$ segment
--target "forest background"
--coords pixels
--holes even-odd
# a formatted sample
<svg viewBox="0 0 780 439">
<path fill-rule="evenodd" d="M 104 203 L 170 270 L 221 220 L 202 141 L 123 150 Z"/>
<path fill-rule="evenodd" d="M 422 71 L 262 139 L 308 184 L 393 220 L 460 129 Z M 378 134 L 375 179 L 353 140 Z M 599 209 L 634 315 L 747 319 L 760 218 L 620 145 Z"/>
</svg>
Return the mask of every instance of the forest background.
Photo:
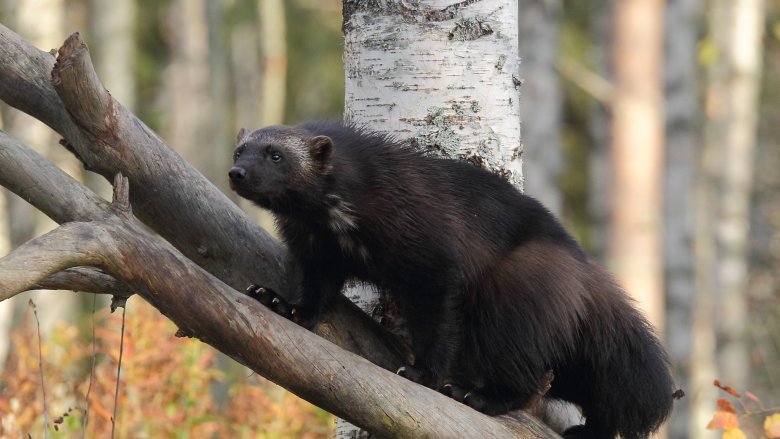
<svg viewBox="0 0 780 439">
<path fill-rule="evenodd" d="M 780 66 L 780 1 L 669 0 L 664 11 L 664 65 L 664 210 L 658 212 L 664 243 L 661 279 L 665 298 L 664 334 L 678 381 L 689 395 L 676 406 L 669 437 L 707 437 L 706 425 L 716 409 L 717 389 L 711 384 L 716 378 L 740 391 L 748 389 L 770 407 L 780 404 L 780 131 L 780 86 L 774 74 Z M 43 50 L 59 47 L 70 32 L 81 31 L 106 88 L 227 194 L 226 175 L 237 128 L 299 122 L 312 118 L 340 118 L 344 103 L 344 77 L 342 59 L 341 2 L 336 0 L 114 0 L 6 0 L 0 4 L 0 21 Z M 610 266 L 611 228 L 610 173 L 621 165 L 611 161 L 613 66 L 620 62 L 611 50 L 616 18 L 611 2 L 519 0 L 520 18 L 524 161 L 527 192 L 542 199 L 560 217 L 590 253 Z M 227 437 L 325 437 L 333 433 L 333 418 L 240 368 L 201 343 L 173 338 L 173 325 L 138 298 L 128 301 L 118 419 L 120 436 L 181 437 L 215 433 Z M 59 292 L 38 292 L 0 303 L 0 434 L 41 433 L 43 403 L 35 327 L 39 319 L 49 411 L 66 415 L 57 430 L 80 431 L 76 412 L 89 384 L 86 378 L 93 356 L 97 364 L 89 432 L 99 437 L 110 428 L 121 327 L 120 316 L 108 316 L 106 301 L 100 297 L 93 313 L 93 297 Z M 103 179 L 90 174 L 58 142 L 58 137 L 36 120 L 0 103 L 1 127 L 107 197 L 111 189 Z M 756 50 L 760 57 L 749 77 L 758 94 L 725 102 L 718 93 L 740 79 L 723 47 L 737 18 L 728 12 L 735 3 L 750 3 L 756 15 L 757 47 L 742 48 L 743 54 Z M 4 188 L 0 192 L 0 256 L 56 225 Z M 727 141 L 729 123 L 747 117 L 747 134 L 731 151 Z M 272 221 L 256 208 L 235 200 L 272 230 Z M 735 167 L 744 171 L 732 179 Z"/>
</svg>

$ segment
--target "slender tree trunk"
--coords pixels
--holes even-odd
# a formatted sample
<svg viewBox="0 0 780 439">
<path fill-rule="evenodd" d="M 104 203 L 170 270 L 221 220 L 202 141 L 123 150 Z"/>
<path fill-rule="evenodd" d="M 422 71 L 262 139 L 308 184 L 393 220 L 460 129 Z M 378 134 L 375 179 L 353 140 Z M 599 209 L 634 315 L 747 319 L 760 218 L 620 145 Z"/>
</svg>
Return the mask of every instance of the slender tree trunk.
<svg viewBox="0 0 780 439">
<path fill-rule="evenodd" d="M 61 43 L 65 22 L 65 5 L 63 0 L 29 0 L 21 2 L 12 0 L 5 0 L 3 5 L 5 10 L 4 21 L 10 23 L 38 47 L 57 48 Z M 58 137 L 39 122 L 16 110 L 9 108 L 3 114 L 3 126 L 5 130 L 13 131 L 30 146 L 44 155 L 72 175 L 81 175 L 82 171 L 80 166 L 71 155 L 58 145 Z M 70 316 L 75 316 L 76 298 L 72 296 L 60 296 L 52 299 L 44 292 L 31 292 L 0 305 L 5 311 L 0 311 L 0 316 L 4 313 L 11 316 L 7 327 L 0 322 L 0 364 L 4 363 L 8 348 L 7 341 L 7 332 L 27 307 L 28 302 L 31 298 L 40 302 L 45 296 L 47 305 L 38 308 L 42 331 L 45 335 L 59 322 Z M 56 226 L 53 222 L 30 206 L 25 200 L 9 194 L 5 202 L 6 208 L 0 215 L 7 216 L 10 247 L 14 248 L 34 236 L 45 232 Z"/>
<path fill-rule="evenodd" d="M 134 73 L 134 67 L 137 63 L 135 38 L 136 2 L 132 0 L 90 0 L 89 5 L 90 34 L 95 43 L 90 45 L 94 53 L 95 65 L 98 74 L 105 79 L 105 86 L 117 100 L 121 101 L 131 111 L 135 110 L 136 94 L 136 83 Z"/>
<path fill-rule="evenodd" d="M 562 155 L 560 135 L 562 97 L 557 69 L 561 8 L 561 1 L 519 0 L 519 51 L 522 64 L 523 90 L 521 110 L 523 150 L 524 160 L 532 165 L 534 171 L 524 173 L 524 188 L 526 193 L 538 199 L 554 214 L 561 217 L 563 205 L 559 177 L 562 165 Z"/>
<path fill-rule="evenodd" d="M 665 16 L 664 74 L 665 80 L 666 141 L 664 171 L 664 283 L 667 299 L 666 340 L 678 385 L 687 391 L 691 388 L 688 367 L 693 347 L 693 334 L 692 319 L 694 308 L 695 273 L 693 240 L 694 236 L 694 191 L 697 165 L 696 152 L 699 139 L 699 116 L 701 112 L 698 93 L 698 25 L 703 3 L 699 0 L 668 0 Z M 669 426 L 669 434 L 672 438 L 689 437 L 689 428 L 693 425 L 690 408 L 691 398 L 684 398 L 676 402 Z"/>
<path fill-rule="evenodd" d="M 223 47 L 217 23 L 221 22 L 221 3 L 201 0 L 175 0 L 171 5 L 168 14 L 168 26 L 170 30 L 172 60 L 165 73 L 165 89 L 169 92 L 170 107 L 167 112 L 169 116 L 164 131 L 173 146 L 211 181 L 223 190 L 227 190 L 227 180 L 225 176 L 233 143 L 232 136 L 225 132 L 227 124 L 225 102 L 226 77 L 224 67 L 228 60 L 222 55 L 228 51 Z"/>
<path fill-rule="evenodd" d="M 709 294 L 716 293 L 716 307 L 710 319 L 716 332 L 718 377 L 735 388 L 742 388 L 747 384 L 749 355 L 746 343 L 748 253 L 750 200 L 758 109 L 764 17 L 764 2 L 754 0 L 726 1 L 714 0 L 709 11 L 710 42 L 713 56 L 708 71 L 706 136 L 703 154 L 704 177 L 701 197 L 707 204 L 698 212 L 709 219 L 708 235 L 701 235 L 701 246 L 711 251 L 712 255 L 702 254 L 703 276 L 713 276 L 707 286 Z"/>
<path fill-rule="evenodd" d="M 612 215 L 609 263 L 617 277 L 629 293 L 635 298 L 650 320 L 659 330 L 663 328 L 663 306 L 661 235 L 661 173 L 663 156 L 662 81 L 661 76 L 664 2 L 656 0 L 632 0 L 614 2 L 614 22 L 613 61 L 615 90 L 612 109 L 612 136 L 611 158 L 613 177 L 611 188 Z"/>
<path fill-rule="evenodd" d="M 262 75 L 260 125 L 265 126 L 279 124 L 283 122 L 285 110 L 286 96 L 287 51 L 286 44 L 285 5 L 282 0 L 258 0 L 259 30 L 258 34 L 262 50 L 264 67 Z"/>
<path fill-rule="evenodd" d="M 135 28 L 137 13 L 135 0 L 90 0 L 89 17 L 90 36 L 94 42 L 91 46 L 94 56 L 96 70 L 101 77 L 106 79 L 106 87 L 114 97 L 132 111 L 136 109 L 136 95 L 135 66 L 137 62 L 136 55 Z M 84 171 L 82 175 L 84 183 L 93 190 L 105 197 L 109 196 L 111 192 L 111 186 L 101 177 L 93 173 Z"/>
<path fill-rule="evenodd" d="M 610 189 L 612 180 L 610 153 L 611 137 L 610 100 L 605 103 L 597 101 L 593 103 L 588 124 L 588 131 L 593 139 L 593 145 L 589 152 L 588 173 L 588 209 L 590 224 L 588 231 L 588 247 L 594 257 L 602 261 L 607 261 L 610 221 Z M 592 52 L 592 63 L 600 69 L 596 73 L 612 82 L 613 72 L 609 48 L 613 47 L 613 21 L 609 19 L 613 14 L 614 2 L 599 2 L 590 17 L 595 43 Z"/>
</svg>

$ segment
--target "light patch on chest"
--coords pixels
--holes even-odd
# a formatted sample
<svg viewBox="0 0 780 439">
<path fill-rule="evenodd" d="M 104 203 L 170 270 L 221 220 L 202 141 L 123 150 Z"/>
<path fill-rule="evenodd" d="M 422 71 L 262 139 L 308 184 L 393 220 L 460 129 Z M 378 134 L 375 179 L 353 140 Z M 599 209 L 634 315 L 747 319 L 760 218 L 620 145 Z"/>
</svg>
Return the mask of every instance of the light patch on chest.
<svg viewBox="0 0 780 439">
<path fill-rule="evenodd" d="M 358 228 L 357 221 L 354 211 L 349 204 L 336 195 L 327 195 L 331 205 L 328 210 L 328 219 L 327 225 L 335 234 L 347 234 L 347 235 Z"/>
<path fill-rule="evenodd" d="M 336 195 L 327 195 L 330 202 L 327 224 L 329 228 L 335 235 L 338 244 L 344 253 L 359 257 L 366 262 L 369 257 L 369 253 L 367 249 L 354 234 L 358 229 L 357 218 L 354 211 L 350 205 L 342 199 Z"/>
</svg>

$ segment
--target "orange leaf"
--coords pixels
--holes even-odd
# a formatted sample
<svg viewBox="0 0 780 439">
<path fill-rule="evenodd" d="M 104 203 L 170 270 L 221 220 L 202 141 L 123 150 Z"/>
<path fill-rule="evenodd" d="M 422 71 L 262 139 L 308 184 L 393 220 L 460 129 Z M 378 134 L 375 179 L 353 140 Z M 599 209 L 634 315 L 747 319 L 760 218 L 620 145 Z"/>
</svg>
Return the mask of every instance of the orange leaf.
<svg viewBox="0 0 780 439">
<path fill-rule="evenodd" d="M 732 413 L 736 413 L 736 411 L 731 402 L 725 399 L 721 399 L 723 398 L 717 400 L 717 404 L 720 411 Z"/>
<path fill-rule="evenodd" d="M 722 439 L 747 439 L 747 436 L 738 428 L 732 428 L 734 429 L 729 429 L 723 432 Z"/>
<path fill-rule="evenodd" d="M 722 385 L 719 381 L 720 380 L 714 380 L 713 384 L 717 387 L 731 395 L 737 398 L 740 398 L 741 396 L 739 393 L 729 386 Z"/>
<path fill-rule="evenodd" d="M 776 413 L 765 418 L 764 427 L 764 431 L 766 436 L 771 439 L 776 439 L 780 438 L 780 413 Z"/>
<path fill-rule="evenodd" d="M 723 411 L 719 411 L 714 414 L 712 419 L 707 426 L 708 429 L 721 429 L 726 430 L 737 429 L 739 426 L 739 422 L 737 418 L 736 414 L 728 412 Z"/>
<path fill-rule="evenodd" d="M 730 387 L 729 386 L 725 386 L 718 381 L 719 380 L 714 380 L 712 384 L 713 384 L 718 388 L 723 391 L 736 398 L 740 398 L 739 392 L 738 392 Z"/>
</svg>

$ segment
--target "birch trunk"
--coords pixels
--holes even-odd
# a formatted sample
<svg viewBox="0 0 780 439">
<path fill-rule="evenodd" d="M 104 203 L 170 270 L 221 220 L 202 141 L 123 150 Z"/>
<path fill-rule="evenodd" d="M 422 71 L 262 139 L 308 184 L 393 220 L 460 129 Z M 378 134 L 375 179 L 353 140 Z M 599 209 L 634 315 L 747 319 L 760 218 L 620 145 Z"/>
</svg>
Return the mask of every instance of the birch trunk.
<svg viewBox="0 0 780 439">
<path fill-rule="evenodd" d="M 519 186 L 522 181 L 521 164 L 519 94 L 520 85 L 516 2 L 510 0 L 454 1 L 423 1 L 412 3 L 396 0 L 384 2 L 348 1 L 344 3 L 346 95 L 345 120 L 392 133 L 401 138 L 409 138 L 422 148 L 434 150 L 445 156 L 466 159 L 506 176 Z"/>
<path fill-rule="evenodd" d="M 664 238 L 663 245 L 664 267 L 664 284 L 667 300 L 666 317 L 667 348 L 673 365 L 678 387 L 690 391 L 689 371 L 686 365 L 690 364 L 693 341 L 692 315 L 694 311 L 692 293 L 695 289 L 693 241 L 694 227 L 694 186 L 696 170 L 696 151 L 699 139 L 698 134 L 700 107 L 697 90 L 699 89 L 697 52 L 698 36 L 697 30 L 703 3 L 699 0 L 668 0 L 665 16 L 664 68 L 665 84 L 665 125 L 666 141 L 664 171 Z M 669 437 L 689 437 L 691 398 L 684 398 L 676 402 L 669 424 Z"/>
</svg>

